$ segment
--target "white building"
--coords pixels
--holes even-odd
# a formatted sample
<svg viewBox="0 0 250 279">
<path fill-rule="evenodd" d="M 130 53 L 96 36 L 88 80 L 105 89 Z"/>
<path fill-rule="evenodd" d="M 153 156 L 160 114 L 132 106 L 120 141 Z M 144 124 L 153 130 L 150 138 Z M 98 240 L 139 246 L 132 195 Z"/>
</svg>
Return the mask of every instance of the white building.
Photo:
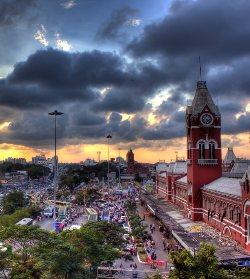
<svg viewBox="0 0 250 279">
<path fill-rule="evenodd" d="M 92 159 L 87 158 L 82 164 L 82 165 L 87 166 L 95 166 L 97 163 Z"/>
</svg>

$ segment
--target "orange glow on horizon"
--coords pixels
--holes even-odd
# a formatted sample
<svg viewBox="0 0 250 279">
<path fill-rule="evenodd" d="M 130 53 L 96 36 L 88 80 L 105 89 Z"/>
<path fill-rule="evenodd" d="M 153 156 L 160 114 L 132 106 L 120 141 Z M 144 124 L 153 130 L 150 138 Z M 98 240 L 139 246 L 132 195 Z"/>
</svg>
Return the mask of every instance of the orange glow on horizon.
<svg viewBox="0 0 250 279">
<path fill-rule="evenodd" d="M 153 141 L 151 147 L 136 147 L 140 143 L 129 143 L 123 145 L 120 151 L 120 154 L 125 160 L 127 152 L 131 146 L 135 154 L 135 161 L 142 162 L 154 163 L 160 160 L 164 160 L 168 162 L 176 159 L 176 150 L 179 158 L 186 158 L 186 138 L 182 138 L 169 141 L 164 140 L 160 141 Z M 88 158 L 96 160 L 98 159 L 97 152 L 101 150 L 101 160 L 107 160 L 107 144 L 79 144 L 77 145 L 67 145 L 62 148 L 58 149 L 59 162 L 68 162 L 77 163 Z M 20 145 L 9 144 L 3 142 L 0 146 L 0 160 L 3 160 L 9 157 L 16 157 L 14 158 L 22 157 L 30 161 L 32 157 L 43 153 L 47 157 L 53 157 L 53 150 L 47 150 L 37 149 Z M 224 142 L 223 153 L 223 158 L 226 152 L 227 146 L 233 146 L 236 156 L 239 157 L 250 158 L 249 137 L 248 133 L 242 133 L 234 136 L 228 135 L 222 135 L 222 141 Z M 119 153 L 118 148 L 121 146 L 110 144 L 110 158 L 117 158 Z M 143 146 L 143 143 L 140 144 Z"/>
</svg>

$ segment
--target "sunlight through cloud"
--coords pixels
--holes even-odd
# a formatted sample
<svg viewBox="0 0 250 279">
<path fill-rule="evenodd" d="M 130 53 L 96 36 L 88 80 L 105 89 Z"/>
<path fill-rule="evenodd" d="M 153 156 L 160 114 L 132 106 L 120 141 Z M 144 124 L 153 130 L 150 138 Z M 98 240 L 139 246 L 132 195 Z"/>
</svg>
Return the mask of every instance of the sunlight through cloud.
<svg viewBox="0 0 250 279">
<path fill-rule="evenodd" d="M 43 24 L 40 24 L 37 31 L 34 35 L 34 39 L 38 41 L 41 44 L 46 47 L 49 45 L 49 42 L 46 36 L 47 34 L 46 30 Z"/>
</svg>

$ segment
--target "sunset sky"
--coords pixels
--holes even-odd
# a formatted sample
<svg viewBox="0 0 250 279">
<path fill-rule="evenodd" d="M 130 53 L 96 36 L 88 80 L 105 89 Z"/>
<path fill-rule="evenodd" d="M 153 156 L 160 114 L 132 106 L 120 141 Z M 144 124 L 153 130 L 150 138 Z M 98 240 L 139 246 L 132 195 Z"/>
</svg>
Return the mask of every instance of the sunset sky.
<svg viewBox="0 0 250 279">
<path fill-rule="evenodd" d="M 0 160 L 9 157 L 26 157 L 29 161 L 33 155 L 42 153 L 52 157 L 53 147 L 53 120 L 47 113 L 56 109 L 65 113 L 58 120 L 58 135 L 59 161 L 64 162 L 78 162 L 88 158 L 97 159 L 97 151 L 101 151 L 101 159 L 107 159 L 107 142 L 105 137 L 108 133 L 112 134 L 111 147 L 111 157 L 117 157 L 119 147 L 123 158 L 130 147 L 135 151 L 135 159 L 141 162 L 152 162 L 174 159 L 177 151 L 179 157 L 186 157 L 185 122 L 185 107 L 193 98 L 199 74 L 198 56 L 201 56 L 202 75 L 215 102 L 219 107 L 222 117 L 222 132 L 223 154 L 229 145 L 233 146 L 237 157 L 250 157 L 249 133 L 250 129 L 250 1 L 205 0 L 20 0 L 0 0 Z"/>
</svg>

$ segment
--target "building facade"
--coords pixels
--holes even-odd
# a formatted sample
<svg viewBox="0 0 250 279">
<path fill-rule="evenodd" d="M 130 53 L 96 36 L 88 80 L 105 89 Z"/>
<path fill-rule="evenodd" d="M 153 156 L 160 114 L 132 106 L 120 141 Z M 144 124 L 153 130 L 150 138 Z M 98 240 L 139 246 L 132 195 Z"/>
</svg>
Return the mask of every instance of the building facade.
<svg viewBox="0 0 250 279">
<path fill-rule="evenodd" d="M 210 94 L 204 81 L 198 81 L 196 90 L 192 105 L 187 107 L 186 112 L 187 154 L 186 171 L 184 167 L 180 170 L 171 168 L 171 162 L 167 172 L 157 174 L 156 191 L 158 195 L 179 206 L 187 217 L 194 221 L 203 221 L 236 241 L 247 250 L 250 251 L 250 192 L 249 188 L 250 166 L 250 160 L 237 159 L 232 149 L 229 149 L 224 161 L 222 161 L 221 146 L 221 115 Z M 178 161 L 174 164 L 181 165 Z"/>
</svg>

